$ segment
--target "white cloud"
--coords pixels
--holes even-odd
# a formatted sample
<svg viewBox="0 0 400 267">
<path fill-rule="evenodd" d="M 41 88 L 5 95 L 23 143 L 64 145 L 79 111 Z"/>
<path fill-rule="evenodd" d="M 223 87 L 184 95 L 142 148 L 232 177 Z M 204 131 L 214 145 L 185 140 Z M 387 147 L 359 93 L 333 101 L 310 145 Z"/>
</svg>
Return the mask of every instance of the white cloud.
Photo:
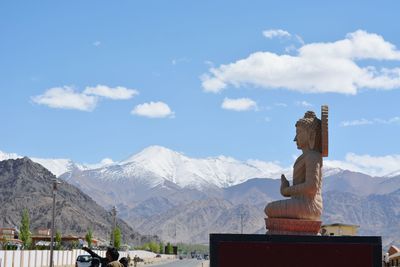
<svg viewBox="0 0 400 267">
<path fill-rule="evenodd" d="M 73 88 L 68 86 L 58 87 L 52 88 L 47 90 L 44 94 L 32 97 L 32 101 L 36 103 L 41 105 L 45 105 L 52 108 L 67 109 L 74 109 L 84 111 L 93 111 L 96 106 L 98 101 L 98 97 L 75 92 Z"/>
<path fill-rule="evenodd" d="M 238 111 L 257 110 L 257 103 L 251 99 L 247 98 L 241 98 L 235 99 L 225 98 L 221 106 L 224 109 Z"/>
<path fill-rule="evenodd" d="M 187 58 L 183 58 L 185 57 L 181 58 L 177 58 L 172 60 L 171 63 L 172 65 L 176 65 L 180 63 L 183 63 L 191 61 Z"/>
<path fill-rule="evenodd" d="M 84 111 L 92 111 L 95 109 L 100 98 L 106 98 L 114 100 L 120 100 L 129 99 L 138 94 L 138 91 L 133 89 L 128 89 L 120 86 L 113 88 L 103 85 L 98 85 L 95 87 L 88 87 L 82 92 L 76 92 L 74 88 L 70 86 L 56 87 L 48 89 L 44 94 L 31 97 L 32 102 L 42 105 L 45 105 L 51 108 L 68 109 L 72 109 Z"/>
<path fill-rule="evenodd" d="M 205 60 L 207 61 L 204 61 L 204 65 L 205 64 L 210 67 L 213 67 L 214 65 L 215 64 L 211 61 L 209 60 Z"/>
<path fill-rule="evenodd" d="M 389 119 L 385 120 L 379 119 L 374 119 L 379 123 L 387 124 L 400 123 L 400 117 L 396 116 L 398 117 L 393 117 Z"/>
<path fill-rule="evenodd" d="M 285 103 L 278 103 L 280 102 L 276 103 L 273 105 L 280 107 L 285 107 L 289 106 Z"/>
<path fill-rule="evenodd" d="M 219 92 L 227 86 L 227 85 L 223 80 L 218 78 L 214 78 L 210 75 L 209 74 L 205 74 L 201 76 L 202 84 L 203 87 L 206 92 L 210 92 L 217 93 Z M 211 68 L 210 71 L 213 72 L 218 70 L 215 68 Z"/>
<path fill-rule="evenodd" d="M 286 31 L 281 29 L 270 29 L 272 30 L 267 30 L 263 31 L 263 34 L 266 38 L 271 39 L 278 37 L 279 38 L 284 38 L 293 40 L 301 44 L 302 45 L 306 44 L 305 43 L 301 36 L 296 34 L 294 35 L 293 35 Z M 297 50 L 297 48 L 294 43 L 284 48 L 287 54 Z"/>
<path fill-rule="evenodd" d="M 290 37 L 291 35 L 290 33 L 284 30 L 280 29 L 269 29 L 271 30 L 267 30 L 263 31 L 263 35 L 267 38 L 271 39 L 277 37 Z"/>
<path fill-rule="evenodd" d="M 400 168 L 400 155 L 373 156 L 369 155 L 357 155 L 353 153 L 348 153 L 346 156 L 344 161 L 334 160 L 324 160 L 324 166 L 332 168 L 337 168 L 360 172 L 374 176 L 384 176 L 399 170 Z"/>
<path fill-rule="evenodd" d="M 86 88 L 83 93 L 87 95 L 94 95 L 112 99 L 115 100 L 122 100 L 129 99 L 138 94 L 138 91 L 134 89 L 129 89 L 124 87 L 118 86 L 114 88 L 109 87 L 105 85 L 98 85 L 95 87 L 86 87 Z"/>
<path fill-rule="evenodd" d="M 400 117 L 396 116 L 388 119 L 384 119 L 376 118 L 372 120 L 368 120 L 364 118 L 357 120 L 347 121 L 343 121 L 339 124 L 343 127 L 356 126 L 364 125 L 381 124 L 389 124 L 400 123 Z"/>
<path fill-rule="evenodd" d="M 110 158 L 105 158 L 103 159 L 102 159 L 100 163 L 104 165 L 112 164 L 115 162 Z"/>
<path fill-rule="evenodd" d="M 296 51 L 297 51 L 297 47 L 296 46 L 292 44 L 293 45 L 290 45 L 286 47 L 285 46 L 285 51 L 286 53 L 290 53 Z"/>
<path fill-rule="evenodd" d="M 84 164 L 84 168 L 91 169 L 96 169 L 108 166 L 115 164 L 115 162 L 110 158 L 103 158 L 99 163 L 89 164 Z"/>
<path fill-rule="evenodd" d="M 393 44 L 385 41 L 382 36 L 361 30 L 359 30 L 352 33 L 347 34 L 345 39 L 330 43 L 314 43 L 305 45 L 299 49 L 299 56 L 323 58 L 333 58 L 356 59 L 365 59 L 388 60 L 400 60 L 400 53 Z"/>
<path fill-rule="evenodd" d="M 101 42 L 100 41 L 96 41 L 92 43 L 94 44 L 93 45 L 97 47 L 101 45 Z"/>
<path fill-rule="evenodd" d="M 304 45 L 305 43 L 301 36 L 296 34 L 295 37 L 298 42 Z"/>
<path fill-rule="evenodd" d="M 311 107 L 314 106 L 310 103 L 306 101 L 297 101 L 296 104 L 298 106 L 307 107 Z"/>
<path fill-rule="evenodd" d="M 208 73 L 201 76 L 202 86 L 206 92 L 219 92 L 229 86 L 239 87 L 245 85 L 250 85 L 267 89 L 287 89 L 307 93 L 325 93 L 330 92 L 348 94 L 356 94 L 360 88 L 368 88 L 380 90 L 400 88 L 400 68 L 381 68 L 371 65 L 366 67 L 357 65 L 357 61 L 365 59 L 376 60 L 391 60 L 400 61 L 400 51 L 392 44 L 386 41 L 379 35 L 360 30 L 347 34 L 345 39 L 329 43 L 316 43 L 306 44 L 298 49 L 298 54 L 294 56 L 285 54 L 281 55 L 270 52 L 256 52 L 243 59 L 217 67 L 210 68 Z"/>
<path fill-rule="evenodd" d="M 345 121 L 341 122 L 341 126 L 346 127 L 351 126 L 355 126 L 364 125 L 373 124 L 373 121 L 369 120 L 362 118 L 364 119 L 349 121 Z"/>
<path fill-rule="evenodd" d="M 152 118 L 163 118 L 170 117 L 170 118 L 174 116 L 174 113 L 169 107 L 166 103 L 160 102 L 148 102 L 150 103 L 145 103 L 137 105 L 131 112 L 131 114 L 136 115 Z"/>
</svg>

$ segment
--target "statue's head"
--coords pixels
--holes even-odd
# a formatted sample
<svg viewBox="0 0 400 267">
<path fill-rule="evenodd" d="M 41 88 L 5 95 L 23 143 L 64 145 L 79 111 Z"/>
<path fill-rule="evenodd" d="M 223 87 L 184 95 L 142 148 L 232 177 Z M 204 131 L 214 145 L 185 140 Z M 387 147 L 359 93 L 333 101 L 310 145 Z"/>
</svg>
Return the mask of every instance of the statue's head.
<svg viewBox="0 0 400 267">
<path fill-rule="evenodd" d="M 308 148 L 308 149 L 320 152 L 322 151 L 321 138 L 321 120 L 317 118 L 313 111 L 307 111 L 303 118 L 299 119 L 296 123 L 296 136 L 294 140 L 297 144 L 298 148 L 301 149 Z"/>
</svg>

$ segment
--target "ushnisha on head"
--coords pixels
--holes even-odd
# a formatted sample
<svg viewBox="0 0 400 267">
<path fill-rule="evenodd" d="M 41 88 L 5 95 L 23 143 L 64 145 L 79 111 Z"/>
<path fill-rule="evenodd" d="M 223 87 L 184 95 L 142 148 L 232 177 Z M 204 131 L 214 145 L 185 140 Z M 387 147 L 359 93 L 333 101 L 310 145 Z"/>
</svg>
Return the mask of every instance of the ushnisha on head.
<svg viewBox="0 0 400 267">
<path fill-rule="evenodd" d="M 306 132 L 305 135 L 307 136 L 308 146 L 309 149 L 312 150 L 322 153 L 321 136 L 321 120 L 317 118 L 314 112 L 312 111 L 307 111 L 304 116 L 303 118 L 302 118 L 297 121 L 295 126 L 301 130 Z M 297 136 L 296 134 L 295 141 L 297 140 Z"/>
</svg>

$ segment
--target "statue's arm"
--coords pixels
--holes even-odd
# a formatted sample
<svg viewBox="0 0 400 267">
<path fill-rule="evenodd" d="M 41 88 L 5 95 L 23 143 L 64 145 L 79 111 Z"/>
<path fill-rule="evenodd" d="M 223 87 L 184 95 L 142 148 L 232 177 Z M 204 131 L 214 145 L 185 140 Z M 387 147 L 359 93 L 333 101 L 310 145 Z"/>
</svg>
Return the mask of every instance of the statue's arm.
<svg viewBox="0 0 400 267">
<path fill-rule="evenodd" d="M 289 182 L 286 178 L 284 174 L 282 174 L 281 177 L 281 183 L 280 192 L 282 196 L 286 197 L 290 197 L 290 195 L 285 194 L 285 189 L 289 187 L 290 187 L 290 183 Z"/>
<path fill-rule="evenodd" d="M 300 184 L 290 186 L 282 190 L 285 195 L 295 196 L 304 195 L 315 195 L 320 185 L 321 173 L 321 162 L 320 158 L 316 157 L 311 157 L 306 160 L 306 173 L 305 182 Z"/>
</svg>

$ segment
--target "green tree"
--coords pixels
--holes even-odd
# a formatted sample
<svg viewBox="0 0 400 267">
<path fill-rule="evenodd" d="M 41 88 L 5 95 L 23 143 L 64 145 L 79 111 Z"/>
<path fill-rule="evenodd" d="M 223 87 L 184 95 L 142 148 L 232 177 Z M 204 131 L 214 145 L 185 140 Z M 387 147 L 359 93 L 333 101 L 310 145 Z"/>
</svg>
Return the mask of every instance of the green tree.
<svg viewBox="0 0 400 267">
<path fill-rule="evenodd" d="M 149 247 L 151 252 L 155 253 L 159 253 L 159 245 L 155 242 L 150 242 Z"/>
<path fill-rule="evenodd" d="M 196 252 L 200 254 L 209 254 L 209 247 L 205 245 L 193 244 L 178 243 L 177 245 L 178 247 L 178 253 L 181 254 L 188 254 L 192 252 Z"/>
<path fill-rule="evenodd" d="M 150 251 L 149 243 L 146 243 L 144 244 L 140 247 L 138 248 L 141 250 Z"/>
<path fill-rule="evenodd" d="M 77 249 L 79 246 L 79 242 L 77 241 L 73 241 L 71 244 L 71 248 L 73 249 Z"/>
<path fill-rule="evenodd" d="M 114 242 L 113 246 L 117 249 L 119 249 L 121 245 L 121 232 L 119 228 L 117 226 L 114 230 Z"/>
<path fill-rule="evenodd" d="M 173 247 L 168 241 L 166 249 L 166 254 L 173 254 Z"/>
<path fill-rule="evenodd" d="M 89 248 L 91 248 L 92 245 L 93 233 L 91 228 L 89 228 L 85 236 L 85 239 L 87 243 Z"/>
<path fill-rule="evenodd" d="M 159 252 L 160 254 L 164 254 L 164 244 L 161 242 L 159 245 Z"/>
<path fill-rule="evenodd" d="M 29 213 L 27 209 L 24 209 L 22 213 L 21 225 L 20 230 L 20 238 L 23 243 L 23 247 L 24 249 L 29 248 L 32 240 L 31 241 L 30 222 Z"/>
<path fill-rule="evenodd" d="M 61 242 L 62 238 L 61 234 L 57 229 L 55 237 L 55 248 L 56 250 L 60 250 L 61 248 Z"/>
</svg>

